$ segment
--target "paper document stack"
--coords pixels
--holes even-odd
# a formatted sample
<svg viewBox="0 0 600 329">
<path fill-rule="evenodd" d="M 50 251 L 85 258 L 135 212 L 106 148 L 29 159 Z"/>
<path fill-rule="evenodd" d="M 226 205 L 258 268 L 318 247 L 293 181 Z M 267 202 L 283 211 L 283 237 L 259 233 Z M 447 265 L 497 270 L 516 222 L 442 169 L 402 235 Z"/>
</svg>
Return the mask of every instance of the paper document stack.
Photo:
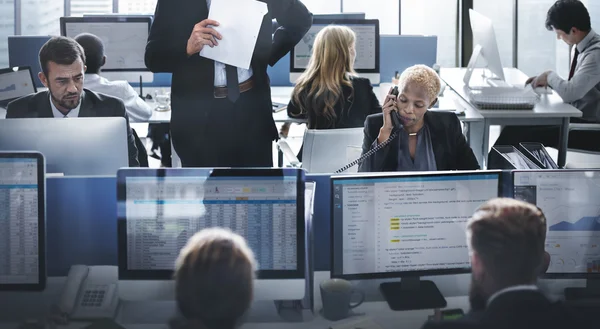
<svg viewBox="0 0 600 329">
<path fill-rule="evenodd" d="M 471 102 L 480 109 L 507 109 L 511 110 L 532 109 L 539 99 L 539 95 L 533 91 L 533 89 L 529 87 L 522 88 L 516 87 L 483 87 L 485 88 L 469 89 L 468 96 Z"/>
</svg>

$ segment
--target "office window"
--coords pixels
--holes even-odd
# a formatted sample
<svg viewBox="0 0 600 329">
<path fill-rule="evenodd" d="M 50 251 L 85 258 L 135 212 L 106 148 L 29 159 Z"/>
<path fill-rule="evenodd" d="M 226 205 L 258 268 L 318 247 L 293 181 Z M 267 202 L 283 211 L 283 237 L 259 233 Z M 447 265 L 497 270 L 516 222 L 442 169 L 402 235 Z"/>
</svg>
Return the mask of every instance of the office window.
<svg viewBox="0 0 600 329">
<path fill-rule="evenodd" d="M 474 0 L 473 7 L 474 10 L 486 16 L 492 20 L 500 54 L 501 62 L 504 67 L 513 67 L 514 13 L 514 1 L 502 0 Z"/>
<path fill-rule="evenodd" d="M 155 10 L 156 6 L 157 0 L 119 0 L 118 5 L 118 12 L 124 14 L 153 14 Z"/>
<path fill-rule="evenodd" d="M 343 0 L 343 12 L 364 12 L 367 19 L 379 19 L 380 23 L 380 34 L 399 34 L 399 0 L 372 0 L 368 2 L 363 0 Z"/>
<path fill-rule="evenodd" d="M 340 13 L 341 11 L 341 0 L 302 0 L 302 2 L 308 9 L 308 10 L 314 14 L 319 14 Z"/>
<path fill-rule="evenodd" d="M 401 34 L 406 35 L 438 35 L 437 62 L 443 67 L 456 67 L 457 35 L 456 31 L 457 23 L 457 0 L 401 0 Z"/>
<path fill-rule="evenodd" d="M 70 0 L 70 16 L 81 16 L 85 14 L 107 14 L 113 12 L 113 0 Z M 52 0 L 57 2 L 57 0 Z"/>
<path fill-rule="evenodd" d="M 518 10 L 518 66 L 521 71 L 530 76 L 537 75 L 548 70 L 554 70 L 563 77 L 568 77 L 569 61 L 569 47 L 562 41 L 557 39 L 555 33 L 545 28 L 545 22 L 548 9 L 555 3 L 555 0 L 520 0 Z"/>
<path fill-rule="evenodd" d="M 48 0 L 29 0 L 21 2 L 21 35 L 60 35 L 60 28 L 59 21 L 60 17 L 64 16 L 64 1 Z"/>
<path fill-rule="evenodd" d="M 14 35 L 14 0 L 0 0 L 0 67 L 8 67 L 8 36 Z"/>
</svg>

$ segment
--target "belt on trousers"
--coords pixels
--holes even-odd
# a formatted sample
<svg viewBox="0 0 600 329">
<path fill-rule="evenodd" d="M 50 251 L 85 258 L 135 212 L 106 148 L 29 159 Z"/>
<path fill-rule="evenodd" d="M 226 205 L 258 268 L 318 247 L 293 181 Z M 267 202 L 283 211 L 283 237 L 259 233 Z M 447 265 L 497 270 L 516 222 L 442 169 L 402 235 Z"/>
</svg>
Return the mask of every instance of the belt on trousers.
<svg viewBox="0 0 600 329">
<path fill-rule="evenodd" d="M 214 87 L 214 97 L 217 98 L 226 98 L 228 94 L 228 88 L 229 87 L 225 86 Z M 246 92 L 247 91 L 253 88 L 254 84 L 254 80 L 253 77 L 252 77 L 247 80 L 239 84 L 240 93 Z"/>
</svg>

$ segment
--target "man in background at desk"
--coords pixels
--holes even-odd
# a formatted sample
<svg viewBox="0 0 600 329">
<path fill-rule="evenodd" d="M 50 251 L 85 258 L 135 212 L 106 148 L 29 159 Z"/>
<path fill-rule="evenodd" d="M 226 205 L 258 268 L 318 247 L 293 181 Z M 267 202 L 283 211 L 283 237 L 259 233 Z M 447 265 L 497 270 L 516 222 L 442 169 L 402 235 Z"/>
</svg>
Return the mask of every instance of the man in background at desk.
<svg viewBox="0 0 600 329">
<path fill-rule="evenodd" d="M 545 251 L 547 224 L 545 216 L 539 208 L 528 203 L 507 198 L 496 198 L 485 203 L 478 209 L 467 224 L 467 242 L 471 256 L 472 277 L 469 295 L 471 312 L 460 319 L 437 322 L 429 322 L 424 325 L 423 329 L 476 328 L 506 329 L 535 328 L 553 329 L 558 328 L 587 328 L 585 319 L 574 314 L 562 302 L 552 302 L 537 288 L 536 283 L 538 275 L 545 272 L 549 266 L 550 256 Z"/>
<path fill-rule="evenodd" d="M 95 35 L 88 33 L 83 33 L 78 35 L 74 38 L 83 48 L 86 59 L 85 63 L 86 67 L 84 87 L 95 92 L 98 92 L 121 99 L 124 103 L 131 122 L 147 122 L 150 118 L 152 114 L 152 109 L 136 92 L 127 81 L 110 81 L 100 75 L 101 68 L 106 64 L 106 57 L 104 53 L 104 46 L 102 40 Z"/>
<path fill-rule="evenodd" d="M 571 118 L 572 123 L 600 123 L 600 36 L 591 27 L 590 15 L 583 3 L 575 0 L 559 0 L 548 10 L 546 24 L 547 29 L 556 33 L 557 37 L 573 48 L 569 77 L 566 81 L 552 71 L 546 71 L 538 76 L 529 78 L 525 84 L 531 83 L 533 87 L 549 87 L 556 91 L 563 101 L 571 104 L 584 113 L 582 118 Z M 559 138 L 559 127 L 554 126 L 520 127 L 505 127 L 495 145 L 517 145 L 521 142 L 539 142 L 547 146 L 557 147 Z M 571 131 L 569 135 L 569 148 L 581 149 L 593 151 L 600 151 L 600 132 L 594 131 Z"/>
<path fill-rule="evenodd" d="M 272 141 L 279 137 L 272 115 L 272 106 L 267 65 L 273 65 L 296 45 L 312 25 L 312 16 L 299 0 L 262 0 L 268 5 L 268 12 L 263 18 L 249 69 L 238 68 L 199 56 L 199 52 L 205 47 L 219 47 L 219 40 L 229 36 L 220 34 L 211 26 L 218 26 L 218 22 L 208 19 L 211 0 L 158 0 L 153 22 L 146 47 L 145 60 L 146 66 L 153 72 L 172 72 L 171 105 L 172 109 L 171 130 L 173 145 L 184 167 L 269 167 L 273 166 Z M 276 18 L 280 26 L 272 36 L 272 18 Z"/>
<path fill-rule="evenodd" d="M 137 157 L 138 153 L 123 102 L 119 99 L 109 96 L 95 93 L 83 88 L 85 67 L 85 55 L 81 46 L 74 39 L 63 37 L 53 37 L 42 46 L 39 55 L 42 72 L 38 76 L 48 90 L 25 96 L 10 103 L 7 108 L 7 119 L 12 118 L 66 118 L 89 117 L 124 117 L 127 122 L 127 128 L 129 159 L 129 166 L 138 168 L 139 164 Z M 99 152 L 109 152 L 112 150 L 99 150 Z"/>
</svg>

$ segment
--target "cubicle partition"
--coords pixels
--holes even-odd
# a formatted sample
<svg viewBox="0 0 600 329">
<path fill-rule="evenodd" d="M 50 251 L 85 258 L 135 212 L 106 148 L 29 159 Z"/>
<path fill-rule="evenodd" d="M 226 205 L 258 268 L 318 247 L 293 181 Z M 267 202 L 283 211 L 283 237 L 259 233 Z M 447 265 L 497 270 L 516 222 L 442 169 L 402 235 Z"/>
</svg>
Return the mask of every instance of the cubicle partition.
<svg viewBox="0 0 600 329">
<path fill-rule="evenodd" d="M 99 176 L 93 177 L 73 176 L 71 177 L 48 177 L 47 182 L 47 260 L 48 276 L 66 276 L 71 266 L 76 264 L 93 265 L 118 265 L 117 242 L 117 222 L 116 177 Z M 324 271 L 329 270 L 330 262 L 330 199 L 331 195 L 330 176 L 326 174 L 307 175 L 307 180 L 316 182 L 315 200 L 313 221 L 314 227 L 314 243 L 315 257 L 314 262 L 316 271 Z"/>
</svg>

